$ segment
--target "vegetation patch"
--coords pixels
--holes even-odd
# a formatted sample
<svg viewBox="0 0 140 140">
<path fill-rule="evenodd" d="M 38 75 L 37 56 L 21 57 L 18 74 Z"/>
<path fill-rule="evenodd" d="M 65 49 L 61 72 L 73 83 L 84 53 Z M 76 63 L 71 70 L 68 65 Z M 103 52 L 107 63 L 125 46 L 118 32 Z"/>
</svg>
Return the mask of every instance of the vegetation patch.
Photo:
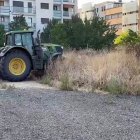
<svg viewBox="0 0 140 140">
<path fill-rule="evenodd" d="M 69 75 L 67 74 L 66 74 L 62 75 L 62 77 L 60 79 L 60 88 L 61 90 L 72 91 L 73 89 L 73 84 L 71 80 L 70 79 Z"/>
<path fill-rule="evenodd" d="M 47 75 L 51 76 L 51 80 L 52 80 L 54 86 L 58 87 L 62 90 L 76 90 L 85 89 L 86 91 L 93 92 L 97 89 L 110 92 L 112 94 L 131 94 L 136 95 L 140 94 L 140 62 L 135 55 L 136 54 L 130 53 L 126 53 L 126 51 L 122 49 L 122 50 L 111 51 L 111 52 L 106 51 L 102 51 L 98 52 L 91 50 L 73 51 L 65 53 L 65 59 L 58 61 L 52 66 L 51 65 L 48 69 Z M 59 82 L 59 87 L 58 85 L 55 84 Z"/>
</svg>

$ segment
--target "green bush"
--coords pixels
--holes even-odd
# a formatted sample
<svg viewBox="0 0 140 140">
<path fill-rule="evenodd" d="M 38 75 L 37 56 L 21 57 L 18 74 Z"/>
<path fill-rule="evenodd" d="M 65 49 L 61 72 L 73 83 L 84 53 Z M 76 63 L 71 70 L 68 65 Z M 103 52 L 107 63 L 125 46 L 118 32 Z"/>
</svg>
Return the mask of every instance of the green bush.
<svg viewBox="0 0 140 140">
<path fill-rule="evenodd" d="M 69 91 L 73 91 L 73 84 L 70 79 L 68 74 L 65 74 L 61 77 L 60 82 L 61 82 L 60 89 L 63 90 Z"/>
<path fill-rule="evenodd" d="M 126 51 L 129 52 L 135 52 L 137 58 L 139 58 L 140 56 L 140 35 L 133 31 L 129 29 L 129 30 L 123 33 L 119 36 L 116 38 L 114 43 L 116 44 L 114 45 L 121 46 L 125 47 Z"/>
<path fill-rule="evenodd" d="M 124 86 L 122 82 L 119 81 L 119 79 L 116 79 L 114 78 L 110 80 L 107 84 L 105 88 L 105 90 L 111 93 L 112 94 L 122 94 L 126 93 L 126 88 L 125 90 L 126 86 Z"/>
<path fill-rule="evenodd" d="M 41 82 L 42 84 L 46 84 L 50 86 L 54 85 L 52 83 L 53 79 L 50 77 L 52 76 L 46 75 L 42 78 Z"/>
<path fill-rule="evenodd" d="M 132 47 L 133 46 L 140 43 L 140 38 L 139 34 L 138 34 L 135 32 L 129 29 L 129 30 L 123 33 L 115 39 L 115 45 L 122 46 Z"/>
</svg>

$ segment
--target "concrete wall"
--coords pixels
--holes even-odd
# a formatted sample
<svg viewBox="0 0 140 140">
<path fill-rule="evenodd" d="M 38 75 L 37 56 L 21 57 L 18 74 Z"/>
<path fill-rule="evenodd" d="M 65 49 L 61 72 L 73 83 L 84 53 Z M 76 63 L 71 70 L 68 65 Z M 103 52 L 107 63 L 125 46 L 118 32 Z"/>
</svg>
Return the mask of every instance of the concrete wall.
<svg viewBox="0 0 140 140">
<path fill-rule="evenodd" d="M 125 31 L 129 29 L 134 30 L 132 31 L 138 32 L 138 3 L 136 2 L 130 2 L 123 5 L 123 14 L 122 21 L 123 27 L 123 31 Z"/>
<path fill-rule="evenodd" d="M 53 1 L 51 0 L 36 0 L 36 29 L 39 30 L 39 28 L 42 32 L 43 27 L 46 26 L 48 25 L 42 24 L 41 23 L 41 18 L 45 18 L 52 19 L 53 15 Z M 49 9 L 41 9 L 41 3 L 49 3 Z"/>
</svg>

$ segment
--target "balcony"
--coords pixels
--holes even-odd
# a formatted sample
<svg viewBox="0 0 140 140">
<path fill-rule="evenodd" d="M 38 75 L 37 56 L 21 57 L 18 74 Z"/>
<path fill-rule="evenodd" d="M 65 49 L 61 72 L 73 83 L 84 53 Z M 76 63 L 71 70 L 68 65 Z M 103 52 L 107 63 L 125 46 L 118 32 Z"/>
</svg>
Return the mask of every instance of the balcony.
<svg viewBox="0 0 140 140">
<path fill-rule="evenodd" d="M 75 3 L 75 0 L 63 0 L 63 2 L 70 3 Z"/>
<path fill-rule="evenodd" d="M 0 6 L 0 15 L 9 16 L 10 12 L 10 7 L 8 6 Z"/>
<path fill-rule="evenodd" d="M 61 3 L 62 0 L 54 0 L 54 3 Z"/>
<path fill-rule="evenodd" d="M 61 3 L 61 2 L 69 4 L 74 4 L 75 2 L 75 0 L 53 0 L 55 4 L 56 3 Z"/>
<path fill-rule="evenodd" d="M 64 11 L 63 12 L 63 17 L 66 18 L 71 19 L 71 18 L 74 14 L 74 12 Z"/>
<path fill-rule="evenodd" d="M 58 10 L 54 10 L 53 12 L 53 16 L 56 18 L 61 18 L 62 16 L 62 12 Z"/>
<path fill-rule="evenodd" d="M 14 14 L 27 14 L 32 15 L 36 14 L 36 12 L 35 8 L 21 7 L 12 7 L 11 13 L 12 12 Z"/>
</svg>

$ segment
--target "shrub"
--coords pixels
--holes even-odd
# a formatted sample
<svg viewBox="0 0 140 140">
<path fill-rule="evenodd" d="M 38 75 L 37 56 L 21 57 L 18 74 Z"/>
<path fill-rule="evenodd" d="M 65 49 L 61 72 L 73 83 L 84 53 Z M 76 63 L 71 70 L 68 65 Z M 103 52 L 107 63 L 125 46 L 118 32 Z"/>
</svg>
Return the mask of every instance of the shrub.
<svg viewBox="0 0 140 140">
<path fill-rule="evenodd" d="M 53 81 L 50 75 L 46 75 L 42 78 L 41 83 L 46 84 L 50 86 L 54 85 L 53 84 L 52 81 Z"/>
<path fill-rule="evenodd" d="M 126 86 L 124 86 L 122 82 L 121 83 L 120 79 L 117 79 L 113 78 L 109 81 L 108 82 L 105 88 L 103 89 L 106 91 L 110 92 L 112 94 L 124 94 L 127 92 L 125 90 Z"/>
<path fill-rule="evenodd" d="M 60 88 L 61 90 L 72 91 L 73 89 L 73 85 L 68 74 L 66 74 L 62 75 L 62 77 L 60 79 L 61 84 L 60 82 Z"/>
<path fill-rule="evenodd" d="M 126 48 L 127 52 L 131 52 L 135 51 L 137 57 L 139 57 L 140 55 L 140 35 L 133 31 L 129 29 L 129 30 L 123 33 L 119 36 L 116 38 L 114 43 L 116 44 L 114 45 L 121 46 L 122 46 Z"/>
<path fill-rule="evenodd" d="M 125 46 L 130 47 L 128 46 L 132 47 L 136 44 L 140 42 L 140 36 L 135 32 L 129 29 L 129 30 L 123 33 L 118 37 L 115 39 L 115 43 L 116 45 Z"/>
</svg>

